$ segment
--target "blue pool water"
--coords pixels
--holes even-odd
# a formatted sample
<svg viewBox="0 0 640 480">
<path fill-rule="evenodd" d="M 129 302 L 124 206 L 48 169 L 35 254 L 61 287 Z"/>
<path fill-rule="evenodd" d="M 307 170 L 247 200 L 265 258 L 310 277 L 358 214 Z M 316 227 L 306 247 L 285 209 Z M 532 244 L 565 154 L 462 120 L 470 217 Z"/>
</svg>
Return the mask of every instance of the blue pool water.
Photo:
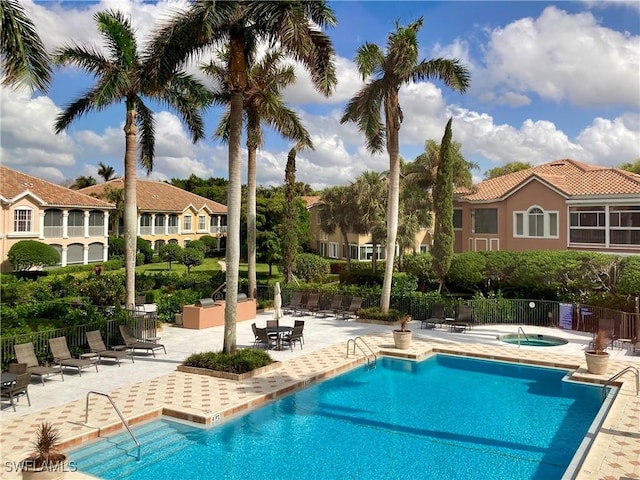
<svg viewBox="0 0 640 480">
<path fill-rule="evenodd" d="M 600 387 L 561 381 L 566 371 L 441 355 L 419 363 L 383 358 L 374 370 L 358 369 L 306 389 L 211 429 L 201 429 L 170 421 L 154 422 L 134 429 L 142 445 L 140 462 L 135 460 L 136 451 L 126 433 L 72 452 L 70 456 L 81 471 L 109 479 L 187 479 L 315 479 L 354 478 L 399 479 L 410 478 L 502 480 L 551 479 L 561 478 L 602 404 Z"/>
</svg>

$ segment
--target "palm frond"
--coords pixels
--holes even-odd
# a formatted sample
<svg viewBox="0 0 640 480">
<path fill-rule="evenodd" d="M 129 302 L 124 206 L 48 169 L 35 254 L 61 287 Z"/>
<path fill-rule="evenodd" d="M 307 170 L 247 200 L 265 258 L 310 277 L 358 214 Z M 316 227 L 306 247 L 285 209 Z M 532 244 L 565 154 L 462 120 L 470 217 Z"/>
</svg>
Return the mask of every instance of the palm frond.
<svg viewBox="0 0 640 480">
<path fill-rule="evenodd" d="M 314 150 L 314 146 L 309 133 L 302 123 L 300 118 L 296 112 L 286 106 L 282 101 L 281 97 L 278 96 L 265 104 L 265 108 L 262 112 L 263 119 L 276 131 L 285 138 L 296 141 L 296 150 L 307 148 Z"/>
<path fill-rule="evenodd" d="M 373 153 L 381 152 L 384 150 L 385 136 L 385 132 L 381 117 L 382 104 L 384 97 L 384 85 L 382 80 L 372 80 L 355 95 L 349 102 L 346 107 L 340 123 L 345 123 L 349 121 L 355 122 L 360 130 L 365 136 L 368 150 Z"/>
<path fill-rule="evenodd" d="M 99 83 L 91 89 L 90 89 L 73 102 L 65 107 L 61 113 L 56 118 L 54 129 L 55 133 L 58 134 L 65 130 L 71 123 L 74 120 L 81 117 L 90 111 L 95 110 L 99 111 L 116 102 L 122 99 L 119 97 L 110 95 L 110 91 L 103 83 Z"/>
<path fill-rule="evenodd" d="M 411 77 L 412 82 L 428 79 L 439 79 L 447 86 L 461 93 L 465 92 L 469 86 L 470 82 L 470 74 L 466 67 L 457 59 L 452 59 L 438 58 L 427 61 L 423 61 L 415 67 Z"/>
<path fill-rule="evenodd" d="M 73 65 L 82 70 L 95 76 L 103 75 L 107 72 L 115 70 L 115 66 L 100 52 L 94 47 L 88 48 L 75 43 L 71 43 L 55 50 L 53 59 L 56 64 L 62 66 L 69 65 Z"/>
<path fill-rule="evenodd" d="M 94 16 L 99 31 L 101 32 L 113 60 L 117 59 L 120 66 L 125 69 L 131 68 L 138 63 L 138 56 L 137 43 L 135 33 L 129 20 L 122 12 L 113 10 L 107 10 L 105 11 L 97 12 Z"/>
<path fill-rule="evenodd" d="M 355 58 L 355 62 L 363 81 L 369 77 L 384 64 L 384 54 L 378 45 L 367 42 L 357 49 Z"/>
<path fill-rule="evenodd" d="M 222 115 L 221 115 L 219 123 L 215 131 L 214 130 L 213 138 L 220 139 L 222 143 L 228 143 L 229 139 L 230 129 L 230 106 L 227 107 Z"/>
<path fill-rule="evenodd" d="M 139 96 L 136 96 L 134 103 L 137 114 L 136 117 L 136 124 L 138 128 L 138 150 L 139 158 L 138 163 L 149 173 L 153 170 L 153 166 L 155 146 L 155 119 L 152 111 L 147 107 Z"/>
</svg>

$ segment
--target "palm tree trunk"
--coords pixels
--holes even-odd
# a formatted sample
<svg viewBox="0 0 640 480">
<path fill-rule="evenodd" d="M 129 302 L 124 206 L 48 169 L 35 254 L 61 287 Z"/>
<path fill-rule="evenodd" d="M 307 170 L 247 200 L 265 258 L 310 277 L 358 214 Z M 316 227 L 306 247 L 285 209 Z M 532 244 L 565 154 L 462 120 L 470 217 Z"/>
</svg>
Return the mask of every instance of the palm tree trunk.
<svg viewBox="0 0 640 480">
<path fill-rule="evenodd" d="M 345 230 L 341 228 L 341 231 L 344 243 L 346 246 L 347 272 L 351 270 L 351 262 L 350 247 L 348 239 L 348 234 Z"/>
<path fill-rule="evenodd" d="M 400 168 L 399 145 L 399 131 L 400 127 L 397 92 L 388 96 L 385 99 L 386 130 L 387 136 L 387 149 L 389 154 L 390 166 L 388 181 L 387 227 L 386 258 L 385 271 L 380 306 L 381 312 L 385 313 L 389 311 L 392 280 L 394 269 L 394 262 L 398 222 L 399 206 L 399 184 Z"/>
<path fill-rule="evenodd" d="M 127 100 L 127 108 L 126 121 L 124 129 L 125 135 L 125 156 L 124 160 L 125 168 L 124 234 L 125 246 L 125 265 L 126 279 L 125 283 L 126 291 L 125 305 L 127 309 L 135 309 L 135 276 L 137 241 L 137 207 L 136 194 L 137 142 L 136 136 L 137 132 L 136 121 L 136 111 L 130 102 Z"/>
<path fill-rule="evenodd" d="M 248 145 L 248 177 L 247 200 L 247 234 L 248 278 L 248 298 L 256 298 L 257 279 L 256 268 L 256 147 Z"/>
</svg>

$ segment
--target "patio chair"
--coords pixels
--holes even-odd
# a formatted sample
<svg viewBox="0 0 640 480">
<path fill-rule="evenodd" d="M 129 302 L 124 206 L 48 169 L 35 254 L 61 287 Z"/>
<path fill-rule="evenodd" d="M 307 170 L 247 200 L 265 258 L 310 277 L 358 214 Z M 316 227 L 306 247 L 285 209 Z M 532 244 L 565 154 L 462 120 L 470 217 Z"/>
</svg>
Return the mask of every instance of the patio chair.
<svg viewBox="0 0 640 480">
<path fill-rule="evenodd" d="M 294 292 L 289 302 L 282 306 L 283 312 L 286 314 L 295 312 L 296 309 L 303 307 L 302 296 L 302 292 Z"/>
<path fill-rule="evenodd" d="M 51 366 L 42 366 L 40 365 L 36 356 L 33 343 L 29 342 L 24 344 L 18 344 L 14 345 L 14 350 L 18 363 L 27 363 L 27 371 L 33 375 L 40 377 L 42 385 L 44 386 L 44 378 L 54 375 L 61 375 L 62 380 L 64 381 L 64 376 L 63 369 L 58 366 L 53 367 Z"/>
<path fill-rule="evenodd" d="M 305 343 L 304 338 L 303 332 L 305 323 L 305 321 L 301 320 L 295 320 L 294 323 L 294 328 L 297 327 L 301 327 L 301 339 L 303 344 Z"/>
<path fill-rule="evenodd" d="M 30 384 L 31 374 L 32 373 L 26 372 L 17 375 L 16 381 L 11 385 L 1 388 L 0 393 L 1 397 L 9 399 L 9 404 L 13 407 L 14 413 L 16 409 L 14 400 L 18 401 L 20 396 L 26 396 L 28 401 L 29 406 L 31 406 L 28 392 L 28 388 Z"/>
<path fill-rule="evenodd" d="M 464 332 L 471 327 L 472 319 L 472 310 L 470 306 L 466 305 L 461 305 L 454 320 L 451 324 L 450 329 L 451 332 Z"/>
<path fill-rule="evenodd" d="M 259 341 L 258 345 L 263 345 L 266 351 L 274 348 L 277 344 L 277 340 L 268 336 L 266 328 L 256 328 L 257 336 Z"/>
<path fill-rule="evenodd" d="M 91 352 L 98 355 L 98 363 L 104 358 L 117 361 L 116 362 L 120 367 L 120 359 L 128 355 L 134 364 L 133 352 L 131 348 L 126 347 L 123 349 L 114 349 L 110 350 L 106 348 L 99 330 L 86 332 L 86 338 Z"/>
<path fill-rule="evenodd" d="M 273 339 L 277 339 L 279 334 L 277 330 L 279 326 L 279 321 L 277 320 L 267 320 L 266 323 L 266 327 L 268 336 Z"/>
<path fill-rule="evenodd" d="M 425 319 L 421 320 L 421 328 L 432 329 L 437 328 L 435 327 L 444 323 L 445 316 L 444 307 L 441 303 L 434 303 L 429 317 Z"/>
<path fill-rule="evenodd" d="M 98 367 L 97 355 L 90 358 L 74 358 L 70 353 L 67 342 L 66 337 L 62 336 L 63 337 L 50 338 L 49 341 L 50 348 L 53 356 L 53 361 L 63 368 L 68 367 L 73 368 L 77 368 L 80 377 L 82 368 L 88 368 L 94 365 L 97 373 Z"/>
<path fill-rule="evenodd" d="M 293 352 L 293 346 L 297 341 L 300 345 L 301 350 L 303 344 L 302 340 L 303 333 L 303 325 L 298 325 L 293 328 L 290 334 L 284 335 L 281 340 L 282 344 L 287 344 L 290 348 Z"/>
<path fill-rule="evenodd" d="M 27 373 L 27 364 L 25 363 L 12 363 L 8 365 L 8 370 L 6 370 L 10 373 L 17 374 L 15 375 Z"/>
<path fill-rule="evenodd" d="M 313 315 L 318 311 L 319 307 L 320 293 L 310 293 L 308 298 L 305 304 L 300 308 L 295 310 L 294 314 L 304 315 L 308 314 Z"/>
<path fill-rule="evenodd" d="M 166 355 L 166 349 L 164 345 L 157 343 L 140 341 L 133 334 L 129 325 L 123 324 L 118 326 L 119 328 L 125 344 L 128 348 L 132 349 L 132 354 L 134 350 L 143 350 L 150 351 L 155 358 L 155 350 L 163 349 Z"/>
<path fill-rule="evenodd" d="M 329 314 L 337 316 L 337 313 L 343 309 L 342 305 L 343 301 L 343 295 L 333 295 L 330 304 L 327 308 L 316 311 L 316 315 L 322 313 L 324 318 Z"/>
<path fill-rule="evenodd" d="M 255 322 L 251 324 L 252 330 L 252 331 L 254 335 L 254 339 L 253 346 L 256 347 L 259 343 L 260 340 L 258 336 L 256 323 Z"/>
<path fill-rule="evenodd" d="M 342 310 L 338 312 L 342 317 L 343 320 L 347 320 L 349 318 L 355 318 L 357 319 L 359 311 L 362 307 L 363 299 L 362 297 L 353 297 L 348 308 L 346 310 Z"/>
</svg>

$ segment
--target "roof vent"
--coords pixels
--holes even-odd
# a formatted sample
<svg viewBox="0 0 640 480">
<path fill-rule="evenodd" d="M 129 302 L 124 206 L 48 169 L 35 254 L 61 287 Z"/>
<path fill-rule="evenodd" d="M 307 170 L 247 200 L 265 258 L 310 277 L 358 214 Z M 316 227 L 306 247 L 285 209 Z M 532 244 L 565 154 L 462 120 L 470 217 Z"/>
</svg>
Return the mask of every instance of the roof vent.
<svg viewBox="0 0 640 480">
<path fill-rule="evenodd" d="M 27 188 L 33 187 L 33 183 L 29 182 L 24 182 L 21 184 L 25 187 L 29 187 Z"/>
<path fill-rule="evenodd" d="M 550 166 L 563 166 L 566 164 L 562 161 L 558 161 L 550 163 Z"/>
</svg>

